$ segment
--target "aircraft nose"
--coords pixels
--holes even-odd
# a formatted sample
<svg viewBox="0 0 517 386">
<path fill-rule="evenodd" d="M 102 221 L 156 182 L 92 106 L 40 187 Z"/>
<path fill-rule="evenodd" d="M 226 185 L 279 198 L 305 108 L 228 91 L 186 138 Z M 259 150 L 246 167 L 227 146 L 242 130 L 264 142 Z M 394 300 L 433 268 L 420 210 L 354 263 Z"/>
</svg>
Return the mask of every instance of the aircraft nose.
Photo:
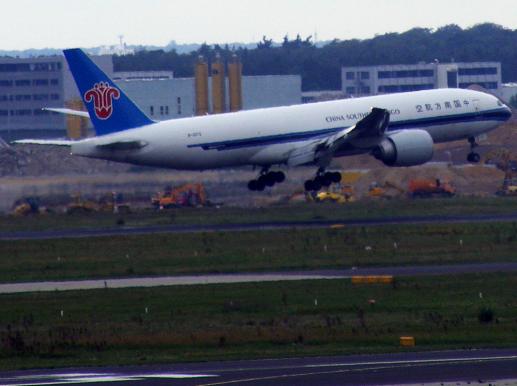
<svg viewBox="0 0 517 386">
<path fill-rule="evenodd" d="M 512 111 L 510 107 L 509 107 L 505 104 L 503 104 L 504 112 L 503 114 L 506 121 L 512 117 Z"/>
</svg>

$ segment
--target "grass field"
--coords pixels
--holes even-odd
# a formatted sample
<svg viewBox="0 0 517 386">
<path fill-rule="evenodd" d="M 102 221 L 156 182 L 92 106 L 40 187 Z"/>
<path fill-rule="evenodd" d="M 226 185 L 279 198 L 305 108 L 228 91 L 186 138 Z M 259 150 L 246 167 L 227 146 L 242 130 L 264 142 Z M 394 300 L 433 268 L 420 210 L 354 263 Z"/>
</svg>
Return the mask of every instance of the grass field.
<svg viewBox="0 0 517 386">
<path fill-rule="evenodd" d="M 507 198 L 499 197 L 489 198 L 460 197 L 451 199 L 395 200 L 363 200 L 345 205 L 323 204 L 303 204 L 279 205 L 261 208 L 214 207 L 200 208 L 181 208 L 158 212 L 149 210 L 125 215 L 102 213 L 75 215 L 53 214 L 42 216 L 16 217 L 12 216 L 0 216 L 0 231 L 57 230 L 75 228 L 111 228 L 124 226 L 149 226 L 179 224 L 217 224 L 296 221 L 326 221 L 390 217 L 443 215 L 444 216 L 476 214 L 505 214 L 517 212 L 517 200 L 511 197 Z"/>
<path fill-rule="evenodd" d="M 417 349 L 433 349 L 508 346 L 517 345 L 517 301 L 515 297 L 516 274 L 492 274 L 400 279 L 393 285 L 352 285 L 349 280 L 332 280 L 252 284 L 86 291 L 7 295 L 0 295 L 0 369 L 42 366 L 97 365 L 262 357 L 293 355 L 312 355 L 379 352 L 400 350 L 398 339 L 402 334 L 416 337 Z M 485 322 L 480 321 L 479 316 L 485 316 Z"/>
<path fill-rule="evenodd" d="M 348 268 L 354 266 L 409 265 L 478 262 L 508 262 L 517 260 L 517 223 L 478 223 L 474 224 L 449 224 L 354 227 L 338 229 L 282 230 L 254 232 L 224 232 L 180 234 L 168 234 L 49 240 L 0 241 L 0 282 L 42 280 L 169 275 L 191 273 L 205 273 L 330 268 Z"/>
</svg>

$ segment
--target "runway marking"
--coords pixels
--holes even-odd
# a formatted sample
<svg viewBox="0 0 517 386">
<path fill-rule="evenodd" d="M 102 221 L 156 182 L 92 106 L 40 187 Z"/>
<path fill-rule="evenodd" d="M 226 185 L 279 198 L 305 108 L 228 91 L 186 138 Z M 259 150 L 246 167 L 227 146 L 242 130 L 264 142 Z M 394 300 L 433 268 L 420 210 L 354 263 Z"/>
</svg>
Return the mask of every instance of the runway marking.
<svg viewBox="0 0 517 386">
<path fill-rule="evenodd" d="M 126 278 L 114 278 L 83 280 L 71 280 L 40 282 L 29 282 L 7 283 L 0 284 L 0 294 L 36 292 L 45 292 L 79 290 L 90 290 L 112 288 L 133 288 L 140 287 L 144 288 L 166 286 L 202 285 L 286 281 L 313 280 L 331 280 L 348 279 L 354 276 L 393 276 L 448 275 L 481 272 L 498 272 L 517 271 L 517 263 L 502 262 L 504 263 L 469 263 L 443 266 L 435 265 L 388 267 L 366 267 L 358 269 L 356 267 L 333 270 L 270 272 L 214 274 L 195 274 L 176 276 Z"/>
<path fill-rule="evenodd" d="M 18 376 L 13 378 L 3 379 L 3 381 L 10 381 L 10 383 L 0 385 L 8 386 L 36 386 L 59 385 L 118 382 L 133 382 L 154 379 L 191 379 L 217 377 L 219 375 L 211 374 L 195 374 L 175 373 L 171 373 L 141 374 L 126 375 L 111 373 L 73 373 L 40 375 Z M 34 381 L 30 381 L 32 378 Z"/>
<path fill-rule="evenodd" d="M 188 285 L 225 284 L 260 282 L 290 281 L 311 280 L 321 280 L 326 279 L 331 280 L 349 278 L 349 275 L 314 275 L 308 274 L 288 275 L 287 274 L 233 274 L 203 275 L 160 277 L 109 279 L 81 280 L 46 282 L 12 283 L 0 284 L 0 294 L 35 292 L 45 292 L 79 290 L 87 290 L 112 288 L 150 287 Z"/>
</svg>

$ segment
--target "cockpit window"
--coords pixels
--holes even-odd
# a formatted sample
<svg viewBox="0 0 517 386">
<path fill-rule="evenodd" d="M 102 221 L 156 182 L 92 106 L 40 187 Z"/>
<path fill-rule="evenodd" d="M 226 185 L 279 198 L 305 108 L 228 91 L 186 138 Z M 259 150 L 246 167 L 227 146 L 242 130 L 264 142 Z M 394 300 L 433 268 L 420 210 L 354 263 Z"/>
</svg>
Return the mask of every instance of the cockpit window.
<svg viewBox="0 0 517 386">
<path fill-rule="evenodd" d="M 497 102 L 498 106 L 503 106 L 503 104 L 499 99 Z"/>
</svg>

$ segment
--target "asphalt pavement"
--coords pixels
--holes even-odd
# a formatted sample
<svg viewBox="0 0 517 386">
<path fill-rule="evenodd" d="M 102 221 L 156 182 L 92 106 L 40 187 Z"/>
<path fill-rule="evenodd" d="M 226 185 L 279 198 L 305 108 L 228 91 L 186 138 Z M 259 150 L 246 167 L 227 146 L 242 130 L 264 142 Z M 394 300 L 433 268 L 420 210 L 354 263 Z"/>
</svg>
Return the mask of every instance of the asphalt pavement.
<svg viewBox="0 0 517 386">
<path fill-rule="evenodd" d="M 168 385 L 189 386 L 242 385 L 297 385 L 395 385 L 406 384 L 465 385 L 469 384 L 490 385 L 517 385 L 517 349 L 491 350 L 467 350 L 436 352 L 406 352 L 394 354 L 364 355 L 255 360 L 145 366 L 80 368 L 20 371 L 0 373 L 0 384 L 5 386 L 87 384 L 134 385 Z"/>
<path fill-rule="evenodd" d="M 178 224 L 162 226 L 129 227 L 121 226 L 117 228 L 95 229 L 76 229 L 29 231 L 6 231 L 0 232 L 0 240 L 29 240 L 67 238 L 106 237 L 124 235 L 137 235 L 167 233 L 188 233 L 252 231 L 290 229 L 310 229 L 349 226 L 347 227 L 393 225 L 416 224 L 458 223 L 503 222 L 517 222 L 517 213 L 510 214 L 482 215 L 442 216 L 420 216 L 398 217 L 388 217 L 365 219 L 351 219 L 324 221 L 316 220 L 312 221 L 240 223 L 201 225 L 184 225 Z"/>
</svg>

